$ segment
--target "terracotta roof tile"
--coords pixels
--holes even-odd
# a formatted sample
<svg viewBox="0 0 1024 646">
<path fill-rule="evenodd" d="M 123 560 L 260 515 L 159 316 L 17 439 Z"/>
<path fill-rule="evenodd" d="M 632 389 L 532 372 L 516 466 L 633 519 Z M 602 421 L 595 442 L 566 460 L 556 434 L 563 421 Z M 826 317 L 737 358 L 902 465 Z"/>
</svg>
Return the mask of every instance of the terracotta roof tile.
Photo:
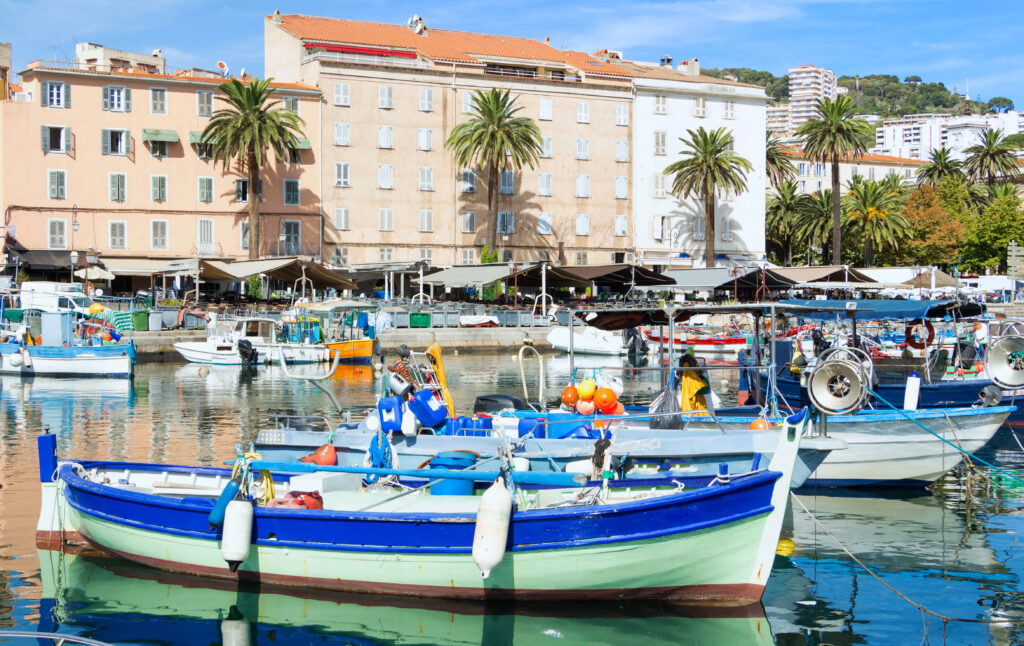
<svg viewBox="0 0 1024 646">
<path fill-rule="evenodd" d="M 227 82 L 232 79 L 219 77 L 210 77 L 186 76 L 171 74 L 158 74 L 132 70 L 102 71 L 76 69 L 73 64 L 67 67 L 41 65 L 32 67 L 21 73 L 23 77 L 35 72 L 67 72 L 81 74 L 110 76 L 129 77 L 141 79 L 153 79 L 200 83 L 220 84 Z M 286 83 L 272 82 L 271 86 L 277 88 L 292 89 L 312 91 L 320 91 L 317 87 L 299 83 Z M 248 84 L 249 80 L 243 80 L 243 84 Z"/>
</svg>

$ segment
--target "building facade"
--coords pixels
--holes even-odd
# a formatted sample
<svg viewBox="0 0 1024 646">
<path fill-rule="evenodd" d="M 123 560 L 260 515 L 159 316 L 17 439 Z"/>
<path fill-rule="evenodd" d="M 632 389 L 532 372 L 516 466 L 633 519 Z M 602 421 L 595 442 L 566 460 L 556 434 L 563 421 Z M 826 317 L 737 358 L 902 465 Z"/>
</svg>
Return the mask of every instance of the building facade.
<svg viewBox="0 0 1024 646">
<path fill-rule="evenodd" d="M 25 249 L 51 251 L 50 258 L 66 258 L 71 250 L 99 252 L 112 271 L 119 260 L 154 261 L 197 256 L 244 259 L 249 253 L 247 202 L 251 195 L 244 174 L 233 165 L 229 169 L 209 159 L 209 151 L 198 144 L 199 136 L 220 104 L 215 98 L 224 79 L 148 73 L 119 67 L 105 69 L 75 62 L 61 65 L 33 63 L 22 74 L 24 100 L 0 102 L 0 202 L 8 235 Z M 286 161 L 271 160 L 263 172 L 260 255 L 290 254 L 319 255 L 321 235 L 319 193 L 318 152 L 306 143 Z M 279 89 L 306 120 L 305 133 L 309 141 L 319 141 L 319 90 L 299 85 L 279 85 Z"/>
<path fill-rule="evenodd" d="M 858 158 L 840 161 L 840 193 L 846 194 L 850 183 L 856 175 L 875 182 L 895 173 L 904 183 L 916 183 L 918 169 L 923 165 L 924 161 L 877 154 L 868 154 Z M 801 150 L 788 152 L 796 169 L 794 180 L 797 184 L 800 193 L 812 193 L 822 190 L 831 190 L 831 163 L 821 163 L 808 159 Z"/>
<path fill-rule="evenodd" d="M 771 106 L 769 118 L 768 129 L 782 136 L 794 134 L 801 124 L 817 115 L 816 103 L 824 98 L 834 99 L 839 95 L 840 91 L 835 74 L 829 70 L 810 65 L 802 65 L 789 70 L 789 102 Z"/>
<path fill-rule="evenodd" d="M 949 149 L 954 159 L 966 159 L 965 149 L 978 144 L 988 129 L 1000 129 L 1006 135 L 1024 132 L 1024 113 L 1009 111 L 1004 113 L 980 115 L 924 114 L 913 114 L 894 119 L 886 119 L 876 131 L 874 153 L 915 159 L 928 160 L 933 149 Z"/>
<path fill-rule="evenodd" d="M 13 84 L 12 67 L 12 61 L 11 44 L 0 42 L 0 101 L 9 100 L 13 94 L 11 86 Z"/>
</svg>

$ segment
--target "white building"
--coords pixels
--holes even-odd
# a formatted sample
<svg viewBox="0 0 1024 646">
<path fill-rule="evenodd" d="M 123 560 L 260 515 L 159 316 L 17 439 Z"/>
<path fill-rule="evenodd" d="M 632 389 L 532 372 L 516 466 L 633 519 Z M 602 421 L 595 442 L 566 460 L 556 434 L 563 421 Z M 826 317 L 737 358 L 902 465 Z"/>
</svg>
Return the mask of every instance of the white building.
<svg viewBox="0 0 1024 646">
<path fill-rule="evenodd" d="M 916 114 L 885 120 L 876 131 L 875 146 L 871 152 L 879 154 L 915 159 L 928 160 L 933 149 L 949 149 L 956 160 L 966 158 L 965 149 L 978 143 L 987 129 L 1002 129 L 1005 135 L 1024 132 L 1024 113 L 1009 111 L 1001 114 L 972 115 L 962 116 L 947 114 Z"/>
<path fill-rule="evenodd" d="M 115 68 L 127 70 L 135 69 L 152 74 L 166 74 L 166 62 L 161 49 L 153 50 L 151 56 L 127 51 L 108 48 L 98 44 L 82 42 L 76 44 L 76 62 L 80 68 L 95 71 L 110 71 Z"/>
<path fill-rule="evenodd" d="M 769 130 L 782 136 L 791 135 L 804 122 L 815 117 L 817 113 L 816 106 L 817 102 L 825 98 L 835 99 L 840 93 L 845 94 L 844 88 L 838 86 L 835 74 L 830 70 L 808 65 L 803 65 L 789 70 L 789 102 L 768 107 L 767 126 Z"/>
<path fill-rule="evenodd" d="M 909 159 L 877 154 L 868 154 L 857 158 L 840 160 L 840 191 L 843 195 L 847 192 L 849 183 L 855 175 L 873 181 L 881 180 L 886 176 L 894 173 L 905 182 L 915 182 L 918 170 L 925 162 L 921 160 Z M 816 162 L 805 157 L 803 151 L 793 150 L 788 153 L 792 160 L 796 170 L 794 180 L 797 184 L 800 193 L 810 193 L 831 188 L 831 164 Z"/>
</svg>

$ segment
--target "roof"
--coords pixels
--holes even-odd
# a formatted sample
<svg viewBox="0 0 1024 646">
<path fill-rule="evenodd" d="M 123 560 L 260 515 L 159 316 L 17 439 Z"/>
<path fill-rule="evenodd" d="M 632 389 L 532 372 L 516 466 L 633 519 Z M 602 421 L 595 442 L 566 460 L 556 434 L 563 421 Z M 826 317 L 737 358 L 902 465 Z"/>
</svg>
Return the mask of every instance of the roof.
<svg viewBox="0 0 1024 646">
<path fill-rule="evenodd" d="M 874 279 L 858 270 L 853 268 L 840 265 L 826 266 L 786 267 L 775 267 L 773 272 L 797 283 L 808 283 L 828 281 L 875 283 Z"/>
<path fill-rule="evenodd" d="M 941 318 L 948 315 L 958 318 L 967 318 L 983 315 L 987 309 L 984 304 L 972 302 L 913 300 L 840 300 L 810 301 L 795 299 L 790 299 L 782 302 L 783 305 L 793 305 L 819 308 L 820 311 L 799 313 L 799 317 L 820 320 L 834 320 L 838 315 L 845 319 L 849 313 L 857 313 L 857 318 L 863 320 L 915 320 L 929 318 Z"/>
<path fill-rule="evenodd" d="M 508 263 L 494 263 L 490 264 L 467 266 L 457 266 L 423 277 L 423 283 L 457 288 L 479 286 L 487 284 L 508 277 L 510 273 Z"/>
<path fill-rule="evenodd" d="M 632 78 L 638 78 L 708 84 L 715 84 L 728 86 L 764 89 L 760 86 L 704 75 L 689 75 L 676 68 L 672 68 L 653 65 L 646 65 L 635 61 L 619 60 L 613 60 L 611 64 L 619 73 Z"/>
<path fill-rule="evenodd" d="M 174 74 L 158 74 L 140 71 L 118 69 L 113 71 L 86 70 L 77 68 L 77 63 L 71 62 L 45 61 L 34 61 L 29 68 L 19 74 L 23 77 L 40 72 L 51 72 L 110 77 L 125 77 L 142 80 L 159 80 L 216 85 L 222 84 L 232 80 L 239 80 L 246 85 L 251 81 L 232 78 L 182 76 Z M 320 92 L 317 87 L 299 83 L 283 83 L 273 82 L 270 87 L 285 89 L 291 89 L 299 91 Z"/>
<path fill-rule="evenodd" d="M 859 157 L 843 156 L 840 160 L 841 163 L 857 163 L 870 162 L 894 164 L 908 164 L 921 165 L 929 163 L 925 160 L 906 158 L 877 154 L 866 154 Z M 803 150 L 797 149 L 785 149 L 784 154 L 797 159 L 803 159 L 807 158 Z"/>
<path fill-rule="evenodd" d="M 557 267 L 557 271 L 569 274 L 583 281 L 594 282 L 607 285 L 611 284 L 623 287 L 632 285 L 641 286 L 672 285 L 674 281 L 669 277 L 652 270 L 637 265 L 623 264 L 614 264 L 610 265 L 586 265 Z"/>
</svg>

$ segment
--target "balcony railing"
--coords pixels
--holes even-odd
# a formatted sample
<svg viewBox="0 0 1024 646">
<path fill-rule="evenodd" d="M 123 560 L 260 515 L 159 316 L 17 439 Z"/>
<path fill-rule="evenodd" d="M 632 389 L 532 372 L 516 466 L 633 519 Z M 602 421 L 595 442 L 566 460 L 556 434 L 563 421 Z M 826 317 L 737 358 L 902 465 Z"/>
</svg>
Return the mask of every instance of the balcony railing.
<svg viewBox="0 0 1024 646">
<path fill-rule="evenodd" d="M 303 65 L 314 61 L 344 63 L 351 63 L 397 67 L 427 69 L 432 67 L 431 62 L 423 59 L 344 52 L 321 51 L 305 55 L 303 59 Z"/>
<path fill-rule="evenodd" d="M 275 242 L 265 251 L 265 255 L 273 257 L 284 256 L 295 256 L 319 258 L 321 254 L 321 245 L 317 242 L 305 243 L 284 241 L 286 242 Z"/>
</svg>

